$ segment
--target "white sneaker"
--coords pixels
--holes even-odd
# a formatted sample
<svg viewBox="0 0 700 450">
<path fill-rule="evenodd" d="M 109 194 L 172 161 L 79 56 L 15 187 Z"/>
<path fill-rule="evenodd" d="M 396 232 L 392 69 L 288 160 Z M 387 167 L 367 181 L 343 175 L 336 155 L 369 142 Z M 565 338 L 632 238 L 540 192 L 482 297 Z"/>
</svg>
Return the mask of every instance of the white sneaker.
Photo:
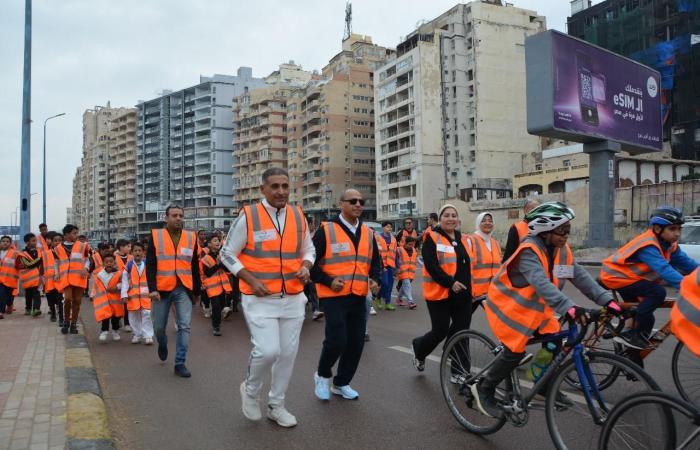
<svg viewBox="0 0 700 450">
<path fill-rule="evenodd" d="M 318 375 L 318 373 L 315 373 L 314 376 L 315 389 L 314 391 L 316 396 L 319 400 L 326 401 L 330 400 L 330 390 L 331 378 L 325 378 Z"/>
<path fill-rule="evenodd" d="M 102 331 L 99 336 L 99 338 L 98 338 L 100 342 L 106 342 L 107 338 L 107 337 L 109 333 L 108 331 Z"/>
<path fill-rule="evenodd" d="M 231 316 L 232 312 L 232 309 L 229 307 L 224 307 L 222 310 L 222 318 L 225 319 L 226 319 Z"/>
<path fill-rule="evenodd" d="M 204 317 L 207 318 L 211 318 L 211 308 L 209 307 L 205 307 L 203 308 L 204 312 Z"/>
<path fill-rule="evenodd" d="M 152 345 L 153 343 L 153 339 L 151 338 L 145 338 L 144 343 L 146 345 Z"/>
<path fill-rule="evenodd" d="M 370 308 L 370 315 L 377 315 L 377 313 L 374 307 L 372 305 Z"/>
<path fill-rule="evenodd" d="M 247 384 L 243 381 L 240 386 L 240 391 L 242 402 L 242 412 L 246 418 L 252 421 L 259 421 L 262 417 L 261 413 L 257 399 L 251 397 L 247 394 L 245 385 Z"/>
<path fill-rule="evenodd" d="M 118 331 L 114 330 L 112 332 L 112 340 L 115 341 L 120 341 L 121 338 Z"/>
<path fill-rule="evenodd" d="M 139 336 L 135 335 L 133 335 L 131 341 L 132 344 L 139 344 L 141 339 L 140 338 Z"/>
<path fill-rule="evenodd" d="M 284 406 L 275 406 L 275 407 L 268 405 L 267 415 L 268 419 L 276 422 L 279 426 L 286 427 L 293 427 L 297 425 L 297 420 L 292 414 L 288 412 Z"/>
<path fill-rule="evenodd" d="M 131 333 L 133 330 L 131 326 L 129 325 L 125 325 L 124 330 L 125 331 Z"/>
</svg>

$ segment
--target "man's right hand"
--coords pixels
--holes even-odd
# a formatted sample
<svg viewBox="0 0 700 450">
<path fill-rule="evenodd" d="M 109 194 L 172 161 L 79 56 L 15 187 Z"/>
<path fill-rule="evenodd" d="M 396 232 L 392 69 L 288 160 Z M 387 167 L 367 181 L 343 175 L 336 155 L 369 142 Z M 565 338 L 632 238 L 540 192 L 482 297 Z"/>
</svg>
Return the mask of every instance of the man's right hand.
<svg viewBox="0 0 700 450">
<path fill-rule="evenodd" d="M 335 292 L 340 292 L 344 286 L 344 282 L 341 278 L 336 278 L 332 280 L 331 289 Z"/>
<path fill-rule="evenodd" d="M 456 293 L 462 292 L 463 291 L 467 289 L 465 285 L 458 281 L 455 281 L 452 287 L 452 290 Z"/>
<path fill-rule="evenodd" d="M 262 283 L 258 280 L 257 279 L 252 283 L 250 283 L 254 295 L 258 297 L 265 297 L 271 295 L 271 291 Z"/>
<path fill-rule="evenodd" d="M 158 291 L 154 291 L 149 293 L 149 298 L 153 301 L 160 301 L 161 299 L 160 295 Z"/>
</svg>

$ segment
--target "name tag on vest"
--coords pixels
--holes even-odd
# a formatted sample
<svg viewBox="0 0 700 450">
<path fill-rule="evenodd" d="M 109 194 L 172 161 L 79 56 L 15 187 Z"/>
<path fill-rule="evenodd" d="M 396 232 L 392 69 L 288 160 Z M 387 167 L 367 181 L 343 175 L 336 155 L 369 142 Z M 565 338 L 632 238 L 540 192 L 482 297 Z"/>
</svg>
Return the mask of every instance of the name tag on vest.
<svg viewBox="0 0 700 450">
<path fill-rule="evenodd" d="M 193 256 L 193 250 L 189 248 L 181 248 L 180 252 L 182 255 L 190 257 Z"/>
<path fill-rule="evenodd" d="M 554 277 L 562 279 L 572 279 L 574 276 L 574 265 L 554 265 L 553 272 Z"/>
<path fill-rule="evenodd" d="M 143 294 L 149 294 L 149 291 L 147 286 L 141 286 L 140 289 L 140 293 Z"/>
<path fill-rule="evenodd" d="M 441 244 L 437 244 L 436 248 L 438 252 L 454 254 L 455 250 L 453 246 L 449 245 Z"/>
<path fill-rule="evenodd" d="M 254 231 L 254 243 L 258 243 L 263 242 L 276 240 L 277 236 L 276 230 L 272 229 L 268 229 L 266 230 Z"/>
<path fill-rule="evenodd" d="M 346 252 L 350 251 L 350 244 L 346 242 L 333 244 L 332 243 L 331 248 L 332 253 L 339 253 Z"/>
<path fill-rule="evenodd" d="M 82 259 L 82 255 L 81 253 L 73 252 L 75 253 L 71 253 L 70 258 L 72 260 L 80 260 Z"/>
</svg>

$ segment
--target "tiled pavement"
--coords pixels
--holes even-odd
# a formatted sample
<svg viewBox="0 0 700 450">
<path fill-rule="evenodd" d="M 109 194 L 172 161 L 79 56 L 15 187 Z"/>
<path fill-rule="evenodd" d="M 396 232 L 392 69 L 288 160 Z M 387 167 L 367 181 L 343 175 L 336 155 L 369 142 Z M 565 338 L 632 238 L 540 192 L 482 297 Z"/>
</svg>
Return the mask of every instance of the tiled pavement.
<svg viewBox="0 0 700 450">
<path fill-rule="evenodd" d="M 23 315 L 23 299 L 17 298 L 14 305 L 20 309 L 0 321 L 0 449 L 63 449 L 66 441 L 66 386 L 64 361 L 65 351 L 65 338 L 55 322 L 50 322 L 46 314 L 35 318 Z"/>
</svg>

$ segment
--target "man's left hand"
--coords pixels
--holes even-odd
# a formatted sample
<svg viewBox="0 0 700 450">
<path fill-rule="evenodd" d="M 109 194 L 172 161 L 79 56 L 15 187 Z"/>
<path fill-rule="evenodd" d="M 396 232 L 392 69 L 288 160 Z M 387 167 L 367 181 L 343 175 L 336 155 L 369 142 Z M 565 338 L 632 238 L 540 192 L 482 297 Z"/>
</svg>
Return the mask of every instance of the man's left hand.
<svg viewBox="0 0 700 450">
<path fill-rule="evenodd" d="M 303 284 L 307 284 L 310 280 L 310 273 L 307 267 L 303 266 L 297 271 L 295 275 Z"/>
<path fill-rule="evenodd" d="M 369 287 L 371 292 L 375 295 L 377 295 L 379 292 L 380 288 L 379 284 L 375 281 L 371 279 L 369 281 Z"/>
</svg>

